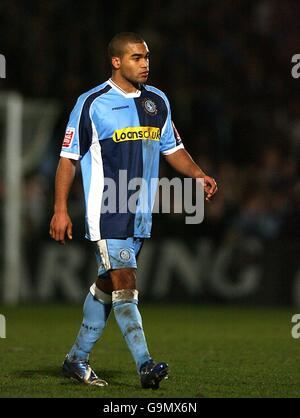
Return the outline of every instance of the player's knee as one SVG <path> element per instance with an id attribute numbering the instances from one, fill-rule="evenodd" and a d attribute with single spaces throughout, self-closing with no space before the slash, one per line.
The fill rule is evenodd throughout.
<path id="1" fill-rule="evenodd" d="M 136 276 L 135 269 L 120 269 L 116 270 L 111 270 L 110 275 L 113 287 L 114 290 L 133 289 L 137 288 L 136 287 Z"/>
<path id="2" fill-rule="evenodd" d="M 113 291 L 113 287 L 112 282 L 110 278 L 107 278 L 103 279 L 102 277 L 98 277 L 96 281 L 96 287 L 102 291 L 109 294 Z"/>

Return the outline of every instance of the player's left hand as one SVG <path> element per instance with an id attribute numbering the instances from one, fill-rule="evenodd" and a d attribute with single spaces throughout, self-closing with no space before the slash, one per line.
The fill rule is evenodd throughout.
<path id="1" fill-rule="evenodd" d="M 218 189 L 216 181 L 211 177 L 207 176 L 204 176 L 204 188 L 206 195 L 205 199 L 206 201 L 210 201 L 217 191 Z"/>

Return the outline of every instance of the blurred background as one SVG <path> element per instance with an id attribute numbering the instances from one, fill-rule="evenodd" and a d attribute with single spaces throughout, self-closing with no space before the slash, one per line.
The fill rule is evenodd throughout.
<path id="1" fill-rule="evenodd" d="M 219 191 L 214 201 L 206 205 L 204 222 L 198 225 L 185 225 L 183 214 L 154 215 L 153 238 L 144 246 L 139 265 L 138 287 L 144 299 L 158 300 L 271 305 L 300 305 L 300 180 L 299 171 L 300 149 L 300 80 L 292 77 L 292 56 L 300 52 L 300 4 L 298 0 L 185 0 L 139 2 L 89 0 L 76 2 L 68 0 L 38 1 L 0 0 L 0 53 L 6 58 L 6 78 L 0 79 L 0 192 L 1 206 L 0 275 L 1 301 L 7 303 L 66 300 L 72 302 L 81 301 L 95 277 L 96 266 L 92 250 L 84 238 L 84 214 L 81 180 L 79 171 L 70 195 L 70 212 L 74 226 L 74 241 L 62 247 L 51 241 L 48 232 L 53 207 L 54 177 L 68 116 L 79 94 L 109 79 L 110 73 L 106 49 L 109 41 L 116 32 L 136 31 L 144 37 L 151 52 L 149 83 L 163 90 L 170 99 L 173 119 L 186 147 L 203 170 L 217 179 Z M 162 161 L 160 174 L 171 178 L 177 175 Z"/>

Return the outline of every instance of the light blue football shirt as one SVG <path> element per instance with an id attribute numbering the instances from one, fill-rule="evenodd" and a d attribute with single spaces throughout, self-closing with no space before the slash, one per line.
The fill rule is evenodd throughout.
<path id="1" fill-rule="evenodd" d="M 151 236 L 152 214 L 159 169 L 159 160 L 160 154 L 171 154 L 184 147 L 171 118 L 170 106 L 167 98 L 163 92 L 152 86 L 144 85 L 135 93 L 127 93 L 120 89 L 111 79 L 81 95 L 71 113 L 66 130 L 61 152 L 61 157 L 80 160 L 81 165 L 86 211 L 86 238 L 92 241 L 97 241 L 101 239 L 124 238 L 132 237 L 147 238 Z M 141 187 L 138 192 L 136 208 L 134 212 L 125 209 L 135 192 L 122 186 L 132 183 L 134 179 L 142 179 Z M 107 212 L 107 186 L 113 181 L 116 186 L 116 211 Z"/>

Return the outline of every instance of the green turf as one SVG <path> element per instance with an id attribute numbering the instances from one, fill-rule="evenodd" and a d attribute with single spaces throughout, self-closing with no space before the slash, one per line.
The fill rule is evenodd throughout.
<path id="1" fill-rule="evenodd" d="M 122 398 L 145 397 L 158 398 L 183 397 L 300 397 L 300 369 L 299 362 L 300 340 L 296 340 L 291 337 L 291 318 L 295 310 L 281 309 L 264 309 L 212 306 L 207 307 L 191 305 L 165 305 L 161 303 L 156 305 L 140 305 L 149 346 L 152 356 L 158 361 L 166 361 L 170 364 L 171 372 L 170 379 L 162 383 L 158 391 L 144 390 L 140 388 L 133 361 L 112 315 L 101 341 L 99 341 L 90 359 L 95 371 L 109 381 L 109 386 L 105 388 L 90 387 L 68 380 L 61 375 L 61 364 L 77 333 L 81 319 L 81 307 L 56 305 L 11 307 L 0 306 L 0 313 L 6 316 L 6 339 L 0 339 L 0 397 L 118 397 Z"/>

